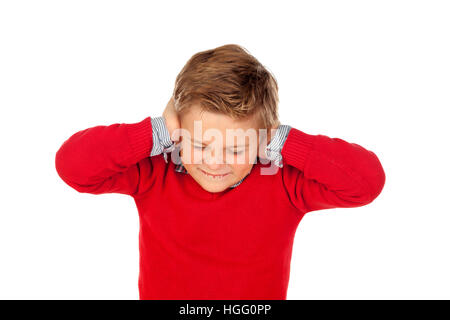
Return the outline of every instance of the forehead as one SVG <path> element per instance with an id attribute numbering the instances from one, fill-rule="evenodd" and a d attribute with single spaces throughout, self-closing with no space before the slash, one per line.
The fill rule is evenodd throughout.
<path id="1" fill-rule="evenodd" d="M 244 119 L 234 119 L 228 115 L 217 113 L 211 112 L 206 110 L 202 110 L 198 105 L 194 105 L 180 118 L 181 126 L 188 130 L 193 130 L 195 121 L 200 121 L 202 126 L 202 131 L 212 128 L 213 129 L 217 129 L 221 131 L 225 134 L 225 129 L 244 129 L 242 130 L 253 129 L 258 130 L 258 123 L 254 116 L 249 117 Z"/>

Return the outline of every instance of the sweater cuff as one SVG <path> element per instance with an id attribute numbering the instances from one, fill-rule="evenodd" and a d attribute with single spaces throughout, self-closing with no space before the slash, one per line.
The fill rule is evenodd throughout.
<path id="1" fill-rule="evenodd" d="M 281 150 L 282 150 L 288 135 L 292 127 L 288 125 L 279 125 L 273 137 L 268 145 L 266 146 L 265 151 L 267 159 L 272 161 L 279 167 L 283 167 L 283 163 L 282 159 Z"/>
<path id="2" fill-rule="evenodd" d="M 316 136 L 305 133 L 295 128 L 292 128 L 289 133 L 283 148 L 281 152 L 285 162 L 303 171 L 305 167 L 306 162 L 313 147 Z"/>
<path id="3" fill-rule="evenodd" d="M 161 117 L 155 117 L 151 119 L 153 138 L 153 144 L 150 156 L 154 156 L 168 151 L 174 144 L 171 140 L 170 134 L 167 128 L 164 117 L 160 116 Z"/>
<path id="4" fill-rule="evenodd" d="M 139 122 L 130 124 L 124 124 L 128 129 L 129 141 L 131 148 L 132 152 L 131 156 L 130 163 L 136 163 L 142 159 L 148 157 L 152 146 L 152 133 L 151 120 L 149 116 L 143 120 Z"/>

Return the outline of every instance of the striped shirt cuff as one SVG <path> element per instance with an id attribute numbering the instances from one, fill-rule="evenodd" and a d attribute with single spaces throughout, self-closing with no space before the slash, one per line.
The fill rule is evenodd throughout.
<path id="1" fill-rule="evenodd" d="M 171 140 L 170 134 L 166 126 L 165 120 L 163 116 L 151 118 L 152 129 L 153 139 L 153 144 L 150 156 L 158 155 L 169 150 L 175 144 Z"/>
<path id="2" fill-rule="evenodd" d="M 268 159 L 272 161 L 279 167 L 283 167 L 283 164 L 281 152 L 290 130 L 292 126 L 286 125 L 279 125 L 274 135 L 269 144 L 265 148 L 267 160 Z"/>

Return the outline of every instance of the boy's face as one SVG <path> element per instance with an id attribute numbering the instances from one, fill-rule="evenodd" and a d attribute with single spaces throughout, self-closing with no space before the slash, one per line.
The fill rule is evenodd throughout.
<path id="1" fill-rule="evenodd" d="M 241 120 L 236 120 L 226 115 L 206 111 L 195 105 L 191 107 L 187 113 L 180 117 L 181 129 L 189 134 L 182 134 L 180 144 L 180 157 L 183 165 L 196 182 L 200 184 L 202 188 L 210 192 L 222 192 L 245 177 L 251 170 L 258 154 L 259 129 L 256 121 L 252 118 Z M 229 129 L 243 129 L 239 131 L 233 131 Z"/>

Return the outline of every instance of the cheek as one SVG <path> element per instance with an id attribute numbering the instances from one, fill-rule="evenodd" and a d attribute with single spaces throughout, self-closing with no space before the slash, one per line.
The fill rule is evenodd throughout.
<path id="1" fill-rule="evenodd" d="M 257 148 L 253 149 L 250 149 L 245 151 L 245 154 L 240 156 L 240 163 L 236 158 L 236 163 L 244 169 L 242 170 L 246 170 L 253 166 L 256 162 L 256 161 L 258 150 Z M 243 163 L 242 161 L 243 159 Z"/>
<path id="2" fill-rule="evenodd" d="M 197 149 L 186 145 L 182 143 L 181 146 L 180 153 L 180 157 L 183 162 L 185 165 L 190 164 L 192 165 L 199 164 L 202 158 L 202 150 Z"/>

